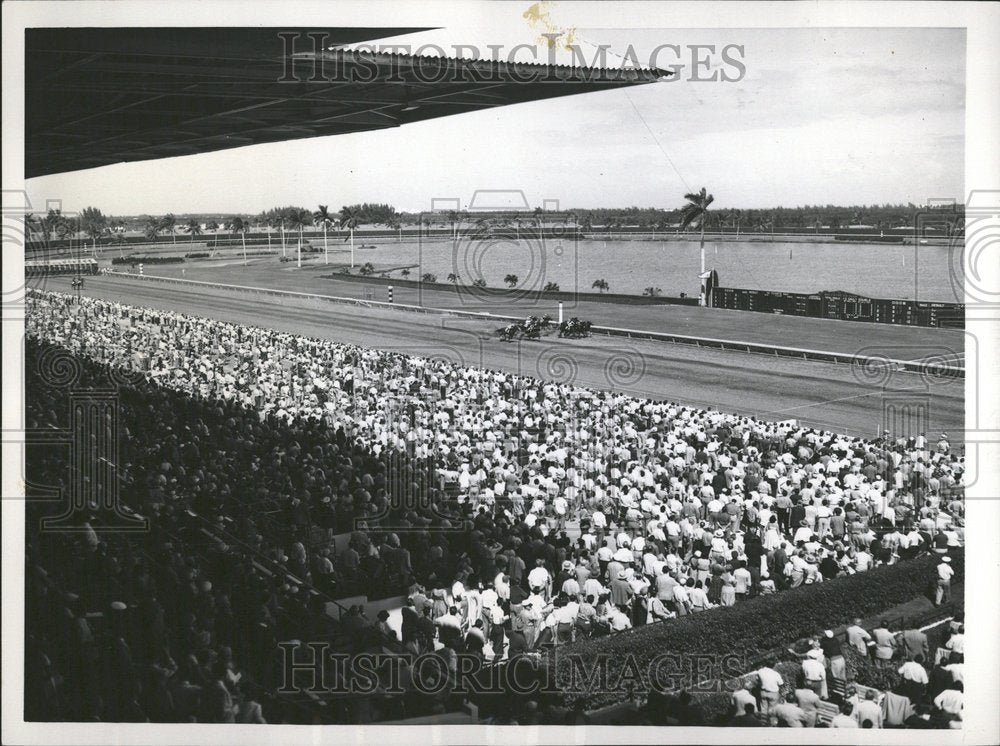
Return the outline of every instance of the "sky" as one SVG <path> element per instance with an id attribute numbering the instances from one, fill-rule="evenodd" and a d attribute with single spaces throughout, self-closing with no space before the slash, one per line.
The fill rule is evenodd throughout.
<path id="1" fill-rule="evenodd" d="M 964 187 L 965 35 L 964 29 L 621 29 L 577 28 L 576 40 L 606 44 L 623 55 L 630 47 L 644 65 L 659 44 L 680 44 L 681 56 L 665 48 L 656 60 L 662 66 L 684 65 L 674 81 L 489 109 L 373 132 L 245 147 L 212 153 L 112 166 L 28 180 L 32 205 L 60 199 L 66 212 L 92 205 L 111 215 L 211 212 L 257 213 L 275 206 L 385 202 L 411 212 L 431 209 L 434 199 L 457 199 L 466 206 L 476 190 L 523 190 L 530 206 L 556 199 L 561 209 L 630 206 L 672 208 L 682 205 L 684 193 L 706 186 L 720 208 L 759 208 L 813 204 L 926 203 L 928 199 L 961 199 Z M 698 52 L 710 64 L 696 75 L 738 77 L 740 69 L 721 58 L 721 48 L 733 45 L 727 55 L 746 66 L 740 81 L 692 81 L 692 44 L 715 44 L 716 53 Z M 397 41 L 482 44 L 499 40 L 483 32 L 447 28 Z M 511 41 L 534 41 L 538 27 Z"/>

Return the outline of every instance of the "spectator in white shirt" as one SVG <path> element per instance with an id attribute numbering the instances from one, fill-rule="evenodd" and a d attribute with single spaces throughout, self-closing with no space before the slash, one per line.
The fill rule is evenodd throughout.
<path id="1" fill-rule="evenodd" d="M 955 682 L 952 687 L 941 692 L 934 700 L 934 705 L 940 710 L 957 719 L 961 719 L 964 706 L 964 685 L 959 682 Z"/>
<path id="2" fill-rule="evenodd" d="M 784 680 L 780 673 L 772 668 L 765 666 L 755 672 L 760 682 L 761 712 L 766 715 L 770 715 L 771 710 L 780 702 L 780 688 L 784 684 Z"/>

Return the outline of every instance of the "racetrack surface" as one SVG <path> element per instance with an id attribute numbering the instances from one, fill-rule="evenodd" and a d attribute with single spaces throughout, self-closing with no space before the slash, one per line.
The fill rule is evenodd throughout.
<path id="1" fill-rule="evenodd" d="M 598 325 L 853 354 L 857 353 L 903 360 L 916 360 L 930 355 L 951 358 L 963 354 L 966 335 L 960 330 L 833 320 L 675 305 L 629 305 L 582 300 L 575 303 L 564 303 L 565 317 L 576 316 Z M 274 257 L 251 259 L 245 268 L 237 256 L 222 260 L 198 260 L 179 265 L 157 265 L 144 268 L 147 274 L 240 285 L 245 285 L 360 299 L 387 300 L 387 289 L 384 282 L 365 283 L 328 278 L 336 265 L 324 266 L 321 259 L 311 259 L 298 270 L 293 262 L 279 264 Z M 558 315 L 557 301 L 472 296 L 452 291 L 397 287 L 393 287 L 395 303 L 523 317 L 530 315 Z"/>
<path id="2" fill-rule="evenodd" d="M 601 336 L 578 340 L 557 339 L 554 335 L 540 340 L 503 343 L 495 337 L 498 322 L 340 304 L 313 298 L 302 299 L 101 276 L 85 278 L 85 295 L 321 338 L 538 377 L 777 420 L 796 419 L 806 424 L 856 435 L 875 435 L 886 424 L 896 431 L 902 428 L 926 431 L 932 437 L 942 431 L 956 432 L 963 428 L 963 380 L 936 379 L 920 374 L 862 370 L 853 366 Z M 71 293 L 70 278 L 47 278 L 45 288 Z M 895 412 L 888 421 L 882 413 L 887 404 Z"/>

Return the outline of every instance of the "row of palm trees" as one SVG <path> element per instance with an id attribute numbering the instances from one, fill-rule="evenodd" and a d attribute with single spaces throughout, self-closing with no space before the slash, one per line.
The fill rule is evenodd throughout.
<path id="1" fill-rule="evenodd" d="M 316 211 L 294 206 L 274 208 L 261 214 L 257 222 L 267 228 L 268 245 L 271 246 L 271 229 L 279 229 L 281 236 L 282 256 L 287 253 L 286 232 L 298 232 L 298 254 L 300 267 L 304 228 L 315 225 L 322 227 L 324 244 L 324 260 L 328 263 L 328 232 L 331 228 L 347 231 L 344 240 L 349 240 L 351 249 L 351 267 L 354 267 L 354 232 L 361 222 L 361 213 L 356 206 L 345 206 L 337 213 L 332 213 L 327 205 L 319 205 Z M 42 218 L 30 213 L 24 216 L 29 244 L 40 236 L 44 247 L 49 249 L 53 237 L 71 240 L 82 233 L 93 241 L 93 250 L 96 257 L 98 240 L 110 235 L 124 243 L 125 221 L 107 217 L 96 207 L 86 207 L 80 214 L 73 216 L 64 215 L 59 208 L 50 209 Z M 176 245 L 178 231 L 188 234 L 192 242 L 207 231 L 216 232 L 224 230 L 241 237 L 245 265 L 247 260 L 245 235 L 253 227 L 250 220 L 237 216 L 222 224 L 212 221 L 204 225 L 194 218 L 181 225 L 174 214 L 148 217 L 141 229 L 147 239 L 155 240 L 162 234 L 169 234 Z M 386 226 L 396 230 L 402 230 L 398 218 L 387 220 Z"/>
<path id="2" fill-rule="evenodd" d="M 60 208 L 50 208 L 46 215 L 40 217 L 32 213 L 26 213 L 25 221 L 28 243 L 40 239 L 43 247 L 47 250 L 51 247 L 53 237 L 63 240 L 72 239 L 82 233 L 93 240 L 93 249 L 96 255 L 98 240 L 108 235 L 118 238 L 124 238 L 125 225 L 124 221 L 104 216 L 98 208 L 87 207 L 77 215 L 71 216 L 63 214 Z"/>
<path id="3" fill-rule="evenodd" d="M 338 214 L 331 212 L 329 206 L 320 204 L 314 212 L 302 207 L 292 206 L 273 208 L 260 214 L 257 222 L 267 228 L 268 246 L 271 247 L 271 229 L 279 230 L 281 239 L 282 257 L 287 256 L 286 232 L 298 233 L 297 252 L 297 260 L 300 267 L 304 231 L 307 227 L 318 226 L 322 229 L 324 248 L 324 263 L 329 263 L 329 229 L 344 230 L 348 233 L 344 240 L 350 240 L 351 260 L 349 265 L 353 268 L 355 264 L 354 231 L 361 223 L 361 214 L 355 206 L 343 206 Z M 230 227 L 234 232 L 245 233 L 250 227 L 248 223 L 238 218 L 231 223 Z"/>

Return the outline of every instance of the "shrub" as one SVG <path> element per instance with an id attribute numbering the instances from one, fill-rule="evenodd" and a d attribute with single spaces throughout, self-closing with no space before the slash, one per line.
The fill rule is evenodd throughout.
<path id="1" fill-rule="evenodd" d="M 206 258 L 210 257 L 210 252 L 192 252 L 185 254 L 185 259 L 195 259 Z"/>
<path id="2" fill-rule="evenodd" d="M 473 287 L 480 288 L 486 288 L 487 286 L 485 279 L 481 278 L 477 278 L 473 283 Z"/>
<path id="3" fill-rule="evenodd" d="M 560 292 L 560 287 L 558 283 L 552 282 L 547 282 L 543 289 L 543 292 Z"/>
<path id="4" fill-rule="evenodd" d="M 421 281 L 425 283 L 437 283 L 437 276 L 431 273 L 426 273 L 421 276 Z"/>
<path id="5" fill-rule="evenodd" d="M 849 645 L 844 645 L 844 655 L 848 680 L 864 685 L 884 690 L 890 690 L 899 684 L 902 678 L 898 671 L 899 661 L 891 661 L 892 665 L 878 663 Z"/>
<path id="6" fill-rule="evenodd" d="M 938 559 L 930 555 L 913 560 L 749 600 L 734 606 L 686 616 L 607 637 L 591 639 L 560 647 L 558 655 L 548 663 L 548 674 L 563 691 L 567 704 L 582 698 L 589 709 L 627 700 L 627 693 L 612 685 L 603 687 L 601 691 L 564 691 L 573 683 L 572 658 L 590 668 L 601 655 L 613 662 L 631 656 L 640 672 L 650 671 L 663 652 L 675 651 L 688 656 L 703 656 L 700 660 L 711 665 L 701 665 L 696 673 L 685 669 L 684 658 L 671 658 L 661 661 L 657 675 L 660 681 L 670 681 L 676 689 L 693 684 L 695 679 L 724 681 L 735 677 L 734 664 L 743 672 L 761 666 L 760 656 L 775 649 L 786 648 L 801 638 L 815 635 L 818 630 L 843 624 L 854 618 L 875 615 L 927 593 Z M 952 563 L 957 573 L 952 582 L 961 582 L 963 557 L 955 557 Z M 649 681 L 644 679 L 637 684 L 637 691 L 649 691 Z"/>

